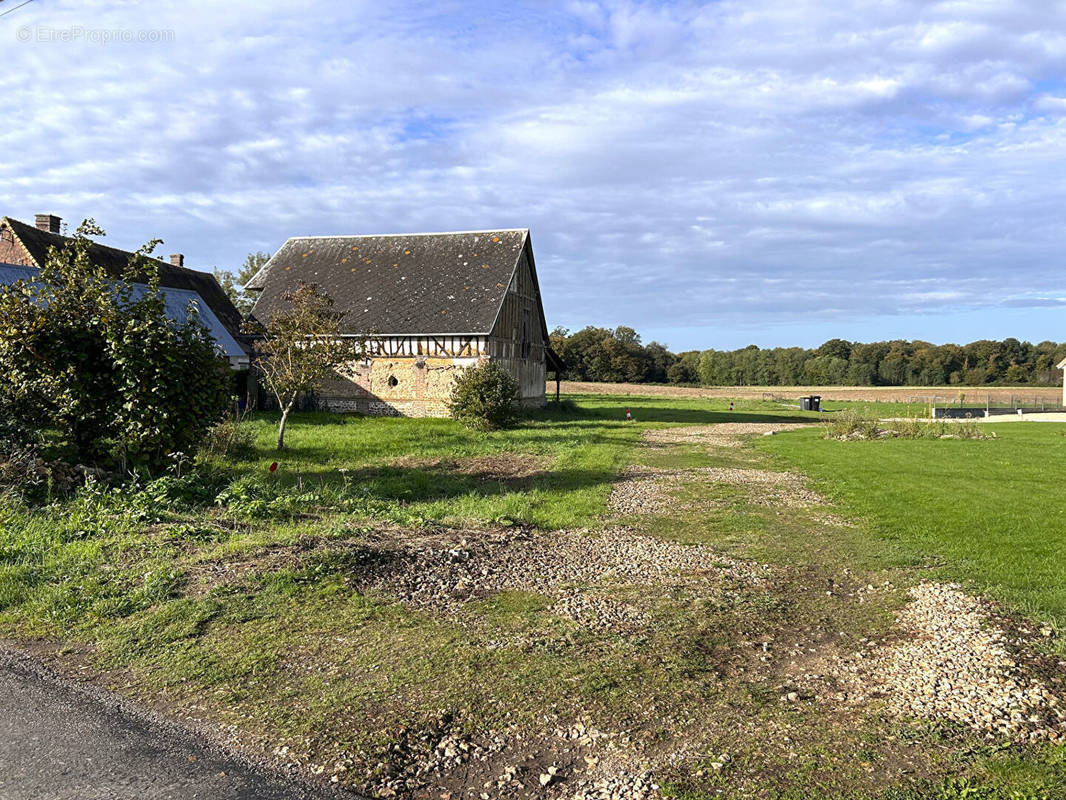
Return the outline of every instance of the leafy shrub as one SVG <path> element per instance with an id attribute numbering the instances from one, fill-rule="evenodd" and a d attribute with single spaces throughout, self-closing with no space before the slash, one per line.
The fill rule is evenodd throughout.
<path id="1" fill-rule="evenodd" d="M 518 381 L 498 364 L 490 361 L 467 369 L 457 378 L 450 397 L 449 408 L 451 417 L 470 427 L 479 430 L 488 430 L 506 427 L 514 422 L 517 415 L 516 402 L 519 389 Z"/>
<path id="2" fill-rule="evenodd" d="M 131 511 L 141 513 L 142 519 L 157 518 L 162 511 L 182 511 L 212 505 L 221 484 L 220 478 L 213 474 L 194 470 L 180 476 L 171 474 L 161 476 L 150 481 L 140 487 L 133 485 L 123 492 L 126 507 Z"/>
<path id="3" fill-rule="evenodd" d="M 195 469 L 180 475 L 170 473 L 142 483 L 135 479 L 123 485 L 109 486 L 90 477 L 77 491 L 70 502 L 53 506 L 55 513 L 62 514 L 64 526 L 74 531 L 69 538 L 87 538 L 104 533 L 117 522 L 137 523 L 162 521 L 169 513 L 186 511 L 211 505 L 223 484 L 222 475 L 205 469 Z"/>
<path id="4" fill-rule="evenodd" d="M 155 242 L 140 250 L 121 277 L 110 274 L 90 258 L 91 236 L 104 233 L 88 220 L 68 246 L 53 248 L 34 281 L 0 287 L 0 417 L 19 442 L 30 442 L 45 428 L 55 431 L 60 445 L 80 463 L 154 472 L 164 467 L 169 453 L 193 447 L 224 410 L 230 381 L 229 369 L 215 351 L 212 339 L 191 310 L 184 324 L 168 319 L 157 269 L 148 257 Z"/>
<path id="5" fill-rule="evenodd" d="M 324 504 L 323 497 L 319 492 L 288 488 L 283 486 L 273 479 L 263 479 L 256 476 L 244 476 L 232 482 L 216 496 L 215 501 L 217 505 L 226 507 L 235 516 L 261 519 L 265 518 L 290 517 L 314 507 L 319 507 Z"/>
<path id="6" fill-rule="evenodd" d="M 199 448 L 199 455 L 234 460 L 250 457 L 255 451 L 256 435 L 254 430 L 244 419 L 243 415 L 237 415 L 223 420 L 208 429 Z"/>

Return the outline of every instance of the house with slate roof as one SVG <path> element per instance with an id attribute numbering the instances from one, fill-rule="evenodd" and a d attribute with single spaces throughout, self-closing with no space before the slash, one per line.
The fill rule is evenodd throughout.
<path id="1" fill-rule="evenodd" d="M 211 274 L 184 267 L 184 255 L 170 255 L 170 262 L 159 261 L 160 291 L 164 295 L 167 317 L 182 323 L 187 318 L 191 307 L 195 309 L 199 320 L 208 330 L 220 352 L 235 370 L 248 369 L 250 360 L 250 345 L 240 330 L 242 316 Z M 38 270 L 46 261 L 50 247 L 63 247 L 71 238 L 61 235 L 61 219 L 53 215 L 37 215 L 34 226 L 8 217 L 0 217 L 0 284 L 11 284 L 18 280 L 32 281 Z M 89 249 L 90 259 L 116 277 L 120 277 L 135 254 L 93 242 Z"/>
<path id="2" fill-rule="evenodd" d="M 263 323 L 285 306 L 284 296 L 301 282 L 313 283 L 332 298 L 341 318 L 341 334 L 368 340 L 368 359 L 346 365 L 319 389 L 319 402 L 328 409 L 379 415 L 444 416 L 454 381 L 464 368 L 486 361 L 496 361 L 518 379 L 522 405 L 544 406 L 546 372 L 562 367 L 551 349 L 528 229 L 443 233 L 308 237 L 290 238 L 244 288 L 259 295 L 251 314 Z"/>

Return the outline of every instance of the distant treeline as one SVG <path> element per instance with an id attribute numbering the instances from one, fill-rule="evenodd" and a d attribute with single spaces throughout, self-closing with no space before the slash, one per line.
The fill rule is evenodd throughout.
<path id="1" fill-rule="evenodd" d="M 1012 338 L 1001 341 L 982 340 L 962 345 L 897 340 L 871 343 L 855 343 L 840 339 L 829 340 L 816 349 L 792 348 L 763 349 L 753 345 L 733 351 L 708 350 L 673 353 L 656 341 L 644 345 L 634 328 L 620 327 L 613 330 L 591 327 L 572 333 L 560 327 L 551 333 L 552 346 L 567 365 L 567 377 L 573 380 L 718 385 L 800 385 L 913 386 L 1011 384 L 1055 385 L 1063 380 L 1055 365 L 1066 357 L 1066 344 L 1045 341 L 1035 345 Z"/>

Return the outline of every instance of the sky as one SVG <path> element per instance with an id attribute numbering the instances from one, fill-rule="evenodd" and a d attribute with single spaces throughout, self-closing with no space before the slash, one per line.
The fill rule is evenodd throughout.
<path id="1" fill-rule="evenodd" d="M 0 98 L 0 213 L 32 222 L 34 213 L 56 213 L 72 226 L 90 216 L 108 231 L 107 243 L 129 249 L 158 236 L 162 253 L 183 252 L 188 266 L 236 269 L 250 250 L 275 251 L 290 236 L 530 227 L 549 328 L 629 325 L 676 350 L 762 346 L 813 346 L 833 337 L 864 341 L 898 338 L 962 342 L 981 338 L 1066 339 L 1066 2 L 1006 0 L 750 0 L 695 3 L 606 0 L 481 2 L 112 0 L 0 0 Z"/>

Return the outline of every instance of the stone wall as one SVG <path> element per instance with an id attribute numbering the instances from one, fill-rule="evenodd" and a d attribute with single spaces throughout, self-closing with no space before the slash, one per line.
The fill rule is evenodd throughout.
<path id="1" fill-rule="evenodd" d="M 461 370 L 479 363 L 478 358 L 379 357 L 367 362 L 353 362 L 341 369 L 336 379 L 325 382 L 319 389 L 319 400 L 322 406 L 334 411 L 353 411 L 371 415 L 427 417 L 442 417 L 448 414 L 447 403 L 455 381 Z"/>

